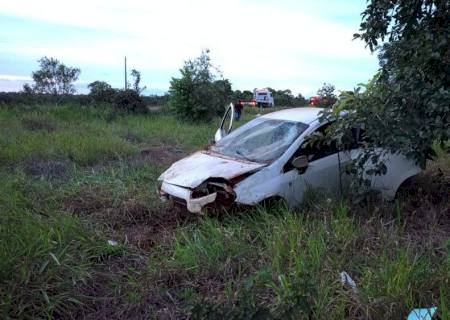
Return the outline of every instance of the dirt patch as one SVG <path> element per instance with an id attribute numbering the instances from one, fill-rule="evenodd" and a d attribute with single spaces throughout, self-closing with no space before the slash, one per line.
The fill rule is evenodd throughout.
<path id="1" fill-rule="evenodd" d="M 32 131 L 41 131 L 52 132 L 56 130 L 56 125 L 51 122 L 51 121 L 44 119 L 39 119 L 25 118 L 23 119 L 22 120 L 22 126 L 26 129 Z"/>
<path id="2" fill-rule="evenodd" d="M 137 278 L 141 276 L 145 271 L 147 263 L 147 257 L 139 254 L 132 254 L 128 253 L 127 255 L 111 256 L 107 256 L 104 260 L 97 262 L 95 274 L 84 283 L 77 285 L 76 290 L 82 295 L 86 297 L 92 297 L 92 301 L 88 302 L 82 308 L 78 308 L 70 317 L 74 319 L 148 319 L 152 317 L 147 304 L 142 303 L 133 303 L 127 300 L 127 292 L 137 293 L 144 296 L 143 288 L 137 287 L 130 287 L 127 279 Z M 100 300 L 95 297 L 102 297 Z"/>
<path id="3" fill-rule="evenodd" d="M 176 148 L 159 147 L 155 147 L 142 150 L 139 155 L 136 156 L 129 160 L 131 163 L 136 164 L 151 163 L 156 165 L 167 164 L 172 163 L 186 156 L 186 153 L 182 150 Z"/>
<path id="4" fill-rule="evenodd" d="M 123 243 L 130 244 L 134 247 L 147 251 L 156 245 L 167 243 L 173 238 L 175 230 L 181 226 L 195 220 L 195 215 L 190 214 L 184 209 L 171 206 L 163 207 L 158 210 L 151 209 L 143 204 L 131 199 L 121 203 L 119 207 L 110 209 L 107 216 L 109 221 L 108 228 L 112 236 Z"/>
<path id="5" fill-rule="evenodd" d="M 38 176 L 43 177 L 49 179 L 53 179 L 57 178 L 61 179 L 68 178 L 73 168 L 73 164 L 69 161 L 53 161 L 55 160 L 45 161 L 33 159 L 29 159 L 24 161 L 21 165 L 25 173 L 34 176 Z"/>
<path id="6" fill-rule="evenodd" d="M 105 231 L 107 237 L 122 244 L 130 245 L 135 248 L 146 251 L 158 244 L 168 243 L 172 239 L 177 228 L 195 220 L 197 216 L 189 213 L 185 208 L 181 208 L 172 205 L 151 207 L 134 199 L 127 199 L 122 201 L 118 204 L 111 200 L 108 195 L 104 195 L 99 191 L 92 190 L 92 191 L 75 195 L 65 200 L 64 205 L 65 210 L 73 214 L 86 217 L 101 229 Z"/>
<path id="7" fill-rule="evenodd" d="M 64 206 L 65 210 L 71 213 L 79 215 L 92 215 L 98 212 L 106 210 L 112 206 L 112 202 L 107 196 L 103 196 L 99 190 L 93 190 L 81 193 L 68 198 L 64 202 Z"/>

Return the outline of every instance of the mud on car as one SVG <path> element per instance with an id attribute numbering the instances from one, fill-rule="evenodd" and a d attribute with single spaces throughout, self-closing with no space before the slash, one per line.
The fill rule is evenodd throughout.
<path id="1" fill-rule="evenodd" d="M 212 145 L 172 164 L 158 179 L 159 183 L 158 192 L 162 201 L 172 200 L 185 206 L 190 212 L 198 213 L 209 207 L 228 208 L 234 204 L 255 205 L 272 198 L 283 199 L 292 207 L 300 206 L 307 189 L 322 189 L 326 192 L 334 193 L 341 188 L 349 185 L 352 177 L 342 170 L 364 151 L 358 142 L 361 138 L 359 130 L 352 130 L 355 142 L 352 150 L 339 150 L 334 143 L 321 143 L 311 146 L 306 138 L 315 133 L 324 133 L 331 122 L 319 121 L 320 108 L 312 107 L 293 108 L 266 114 L 256 118 L 232 131 L 233 104 L 229 106 L 223 118 Z M 420 172 L 420 168 L 412 161 L 402 155 L 386 153 L 384 160 L 388 170 L 385 175 L 370 177 L 371 188 L 380 192 L 383 198 L 389 200 L 393 198 L 402 182 Z M 225 127 L 226 121 L 231 115 L 229 125 Z"/>

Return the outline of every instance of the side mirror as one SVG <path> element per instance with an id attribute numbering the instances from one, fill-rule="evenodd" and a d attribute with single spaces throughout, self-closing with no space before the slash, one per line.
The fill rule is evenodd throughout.
<path id="1" fill-rule="evenodd" d="M 297 157 L 292 160 L 291 163 L 294 168 L 301 170 L 305 170 L 308 166 L 308 160 L 307 156 L 303 155 L 298 157 Z"/>

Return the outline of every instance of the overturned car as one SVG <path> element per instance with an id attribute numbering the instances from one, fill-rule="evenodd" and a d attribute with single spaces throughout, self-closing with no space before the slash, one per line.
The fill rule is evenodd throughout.
<path id="1" fill-rule="evenodd" d="M 215 142 L 209 147 L 176 162 L 159 177 L 159 196 L 163 201 L 172 200 L 186 206 L 190 212 L 198 213 L 207 208 L 228 208 L 234 204 L 255 205 L 267 199 L 284 199 L 292 208 L 299 205 L 308 189 L 320 189 L 333 193 L 350 183 L 351 177 L 342 170 L 363 151 L 358 143 L 360 130 L 353 130 L 355 146 L 351 151 L 338 150 L 334 144 L 324 143 L 313 146 L 307 142 L 307 137 L 316 132 L 323 133 L 332 122 L 319 122 L 320 108 L 293 108 L 266 114 L 252 120 L 231 132 L 232 124 L 233 106 L 230 105 L 215 136 Z M 388 170 L 385 175 L 371 177 L 371 188 L 380 192 L 384 199 L 393 199 L 401 183 L 420 172 L 420 168 L 412 161 L 399 154 L 388 154 L 384 160 Z M 224 128 L 225 122 L 231 116 L 228 128 Z"/>

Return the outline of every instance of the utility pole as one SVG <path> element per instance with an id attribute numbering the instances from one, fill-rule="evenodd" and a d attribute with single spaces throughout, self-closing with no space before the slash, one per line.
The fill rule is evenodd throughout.
<path id="1" fill-rule="evenodd" d="M 125 55 L 124 62 L 124 69 L 125 81 L 125 85 L 124 87 L 126 91 L 127 89 L 127 59 Z"/>

